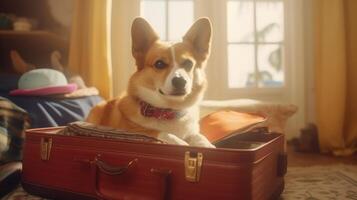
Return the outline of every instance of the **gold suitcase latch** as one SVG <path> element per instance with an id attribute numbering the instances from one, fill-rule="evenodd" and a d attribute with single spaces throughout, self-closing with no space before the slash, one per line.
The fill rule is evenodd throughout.
<path id="1" fill-rule="evenodd" d="M 202 167 L 203 155 L 202 153 L 198 153 L 194 156 L 188 151 L 186 151 L 185 154 L 185 176 L 187 181 L 192 182 L 198 182 L 200 178 L 201 168 Z"/>
<path id="2" fill-rule="evenodd" d="M 41 160 L 45 160 L 45 161 L 50 159 L 50 155 L 52 146 L 52 138 L 41 138 L 41 139 L 40 156 Z"/>

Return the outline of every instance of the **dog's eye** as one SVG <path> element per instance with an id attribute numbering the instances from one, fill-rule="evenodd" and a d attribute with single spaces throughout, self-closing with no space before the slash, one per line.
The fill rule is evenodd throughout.
<path id="1" fill-rule="evenodd" d="M 162 69 L 166 67 L 167 65 L 164 61 L 160 60 L 156 61 L 154 64 L 155 68 L 160 69 Z"/>
<path id="2" fill-rule="evenodd" d="M 186 68 L 185 69 L 185 70 L 190 71 L 191 70 L 193 66 L 193 62 L 191 60 L 187 59 L 182 63 L 182 67 Z"/>

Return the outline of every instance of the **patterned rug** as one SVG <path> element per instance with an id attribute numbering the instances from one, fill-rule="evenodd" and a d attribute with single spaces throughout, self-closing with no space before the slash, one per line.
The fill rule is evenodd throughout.
<path id="1" fill-rule="evenodd" d="M 297 167 L 292 167 L 288 168 L 288 172 L 285 178 L 286 186 L 285 184 L 285 189 L 281 197 L 281 200 L 357 200 L 357 166 L 347 165 L 334 165 L 330 166 Z M 43 200 L 43 198 L 33 196 L 28 194 L 20 187 L 19 188 L 7 196 L 2 200 Z"/>
<path id="2" fill-rule="evenodd" d="M 288 168 L 288 172 L 285 179 L 286 182 L 285 189 L 282 195 L 281 199 L 286 200 L 293 200 L 297 199 L 302 200 L 357 200 L 357 166 L 348 165 L 344 165 L 339 165 L 324 166 L 302 167 L 294 167 Z"/>

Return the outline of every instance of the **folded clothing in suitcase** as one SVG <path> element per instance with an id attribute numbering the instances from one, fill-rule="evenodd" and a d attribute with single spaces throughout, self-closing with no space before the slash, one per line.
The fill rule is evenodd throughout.
<path id="1" fill-rule="evenodd" d="M 148 138 L 135 140 L 119 138 L 112 138 L 98 134 L 103 132 L 95 132 L 94 137 L 85 137 L 77 131 L 91 127 L 85 126 L 76 127 L 72 125 L 66 129 L 64 127 L 36 129 L 28 130 L 26 136 L 23 164 L 22 186 L 30 193 L 53 199 L 183 199 L 273 199 L 280 195 L 284 186 L 283 176 L 286 170 L 286 158 L 284 154 L 284 140 L 282 134 L 274 133 L 269 133 L 263 128 L 249 129 L 245 132 L 238 134 L 232 133 L 228 140 L 218 140 L 217 149 L 162 144 Z M 71 130 L 77 134 L 63 134 L 65 130 Z M 126 133 L 121 132 L 125 138 Z"/>
<path id="2" fill-rule="evenodd" d="M 84 122 L 78 121 L 80 122 L 75 122 L 71 123 L 66 127 L 60 130 L 57 134 L 65 135 L 70 136 L 77 136 L 96 137 L 113 139 L 128 140 L 134 141 L 145 142 L 163 143 L 163 142 L 155 138 L 151 137 L 138 133 L 128 133 L 127 131 L 116 129 L 109 127 L 95 125 L 90 123 Z"/>

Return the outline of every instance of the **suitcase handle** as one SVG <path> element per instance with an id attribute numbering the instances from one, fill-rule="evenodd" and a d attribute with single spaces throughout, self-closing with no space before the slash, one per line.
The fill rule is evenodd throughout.
<path id="1" fill-rule="evenodd" d="M 136 163 L 137 163 L 138 159 L 131 160 L 130 162 L 123 166 L 112 166 L 99 159 L 99 156 L 96 156 L 93 163 L 94 164 L 96 165 L 96 168 L 100 170 L 100 172 L 111 176 L 120 175 L 124 173 L 131 167 Z"/>
<path id="2" fill-rule="evenodd" d="M 126 164 L 122 166 L 112 166 L 99 159 L 100 155 L 97 155 L 94 160 L 94 161 L 90 162 L 92 166 L 93 171 L 92 176 L 94 190 L 98 198 L 103 200 L 107 200 L 111 199 L 100 192 L 99 187 L 98 173 L 103 173 L 110 176 L 122 175 L 123 174 L 130 168 L 135 165 L 138 161 L 137 157 Z M 153 174 L 161 176 L 163 181 L 161 199 L 168 199 L 168 192 L 169 178 L 172 170 L 156 169 L 153 168 L 149 171 Z"/>

